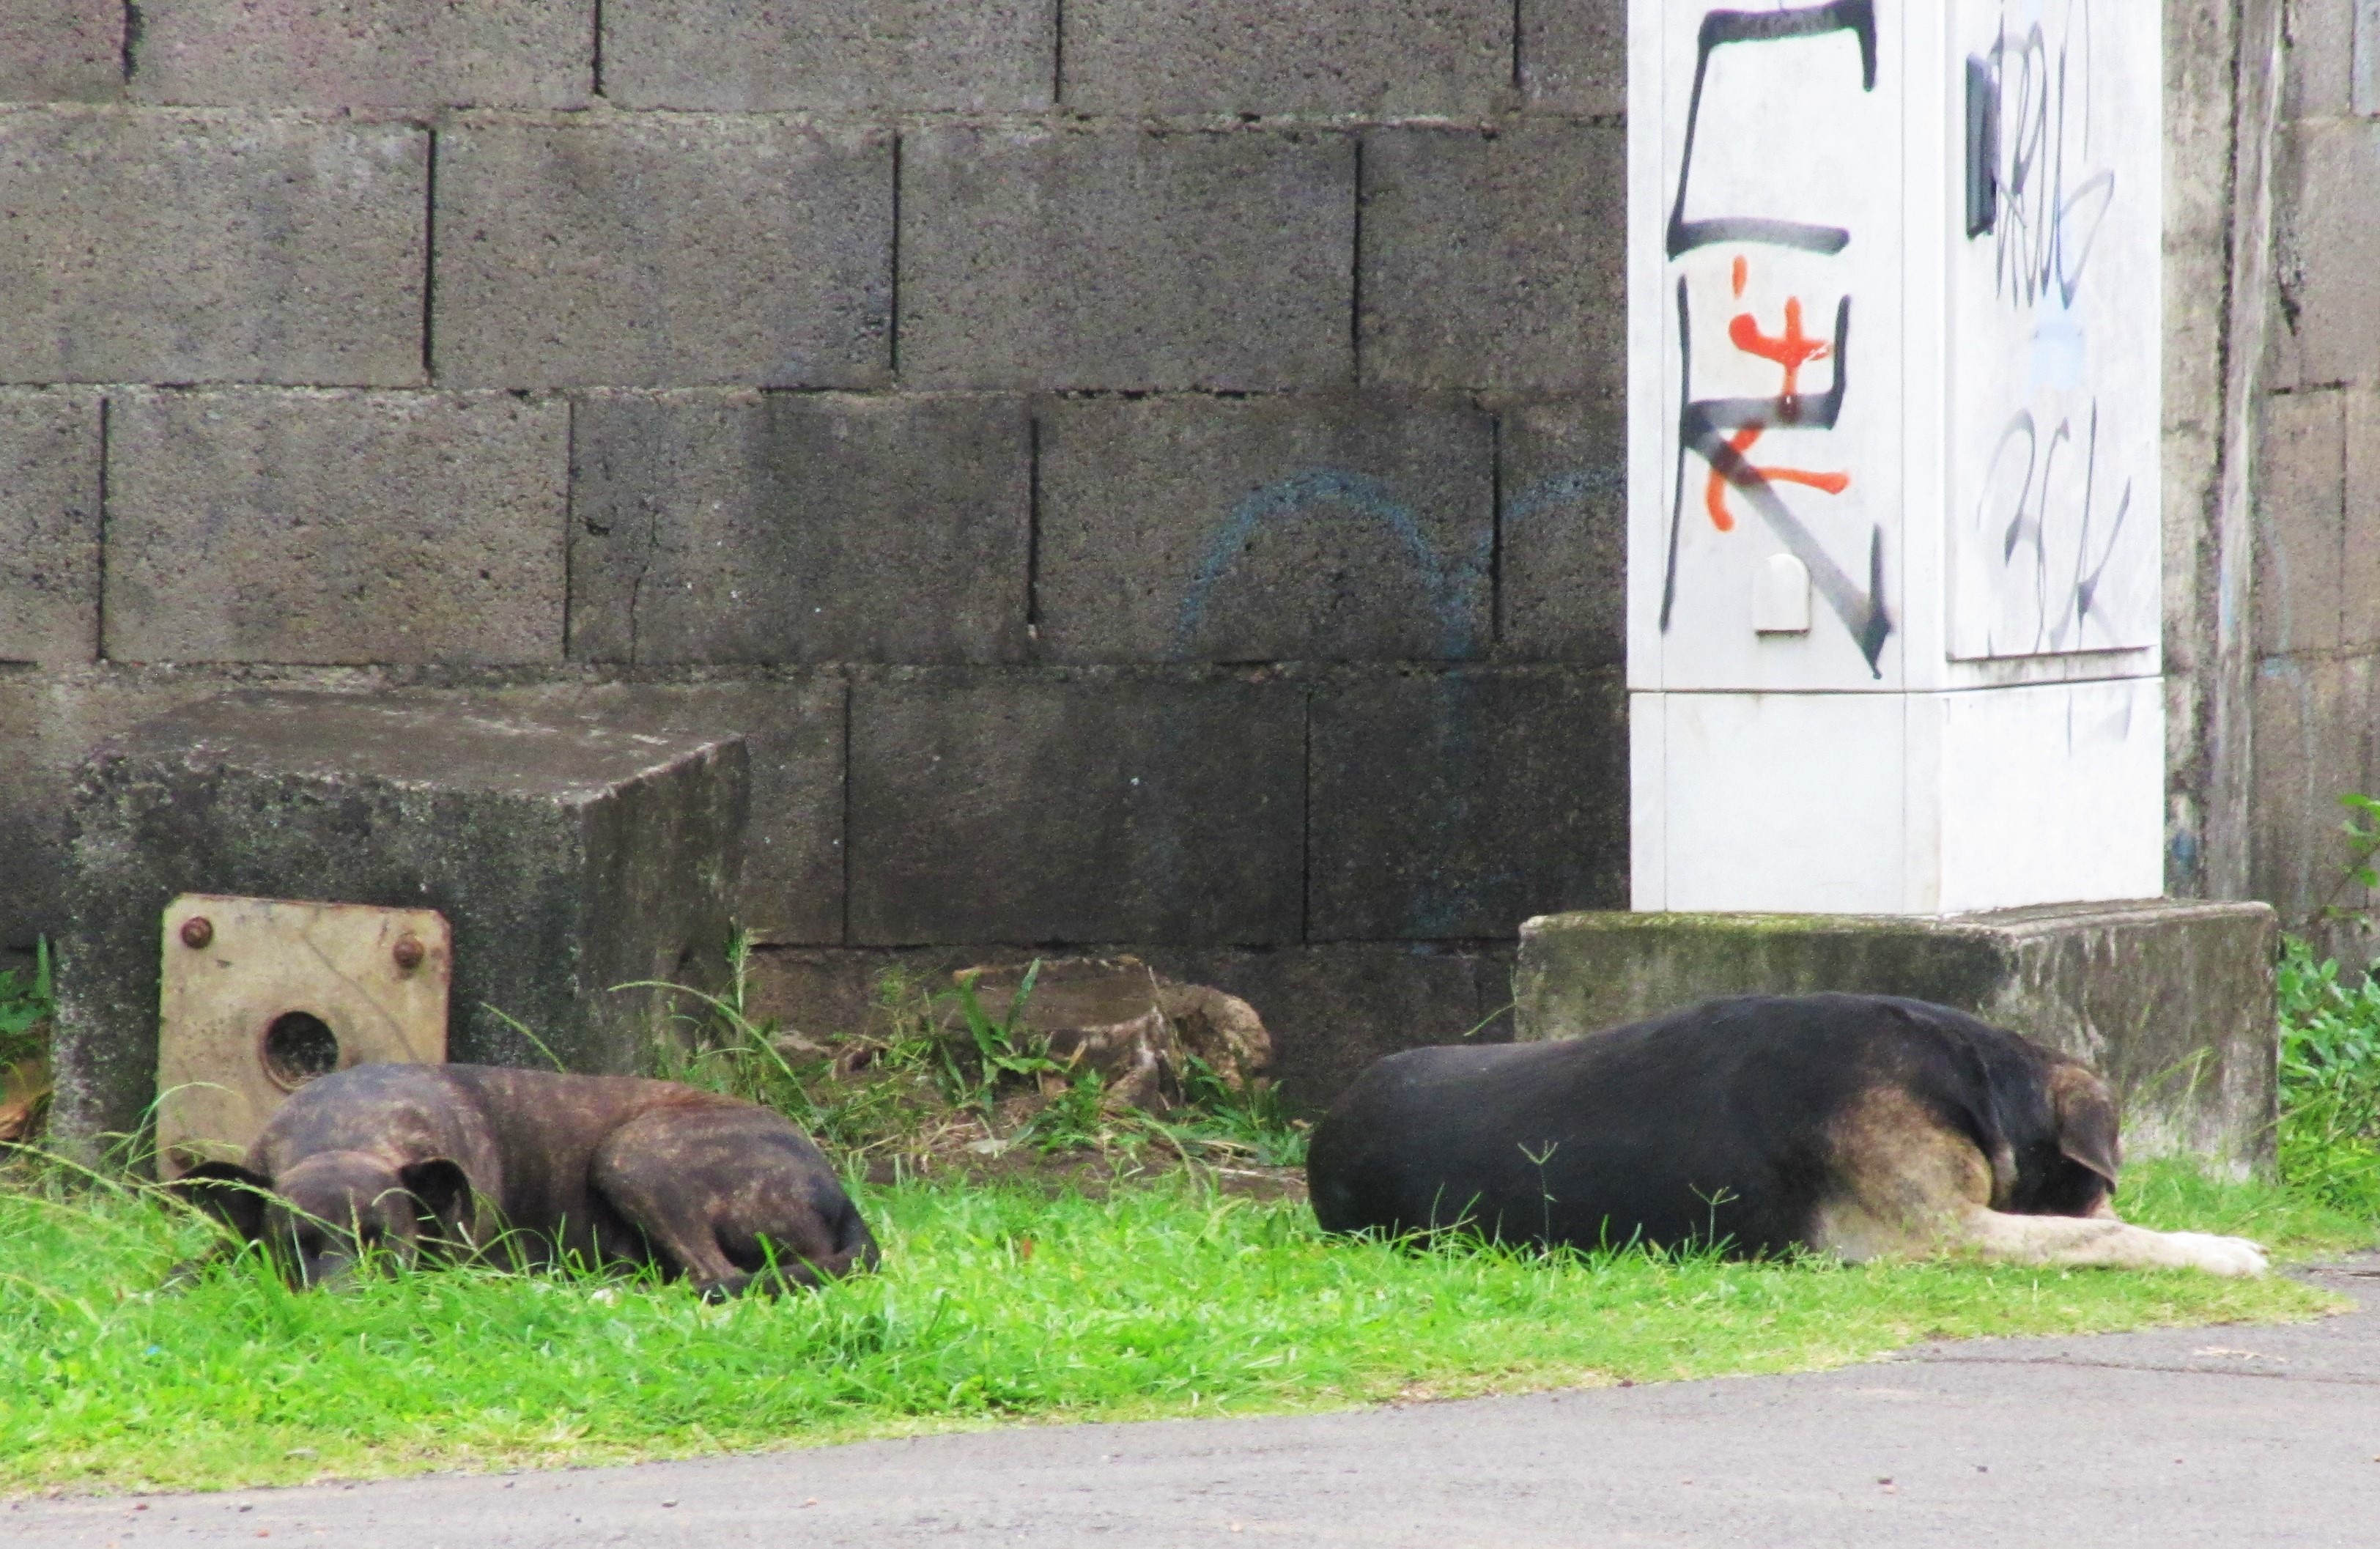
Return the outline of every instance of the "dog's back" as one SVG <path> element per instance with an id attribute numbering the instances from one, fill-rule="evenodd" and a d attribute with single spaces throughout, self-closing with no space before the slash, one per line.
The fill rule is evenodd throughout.
<path id="1" fill-rule="evenodd" d="M 1969 1139 L 1985 1158 L 2007 1157 L 2017 1191 L 2027 1170 L 2057 1172 L 2057 1130 L 2044 1095 L 2044 1069 L 2058 1057 L 2022 1037 L 1947 1008 L 1878 996 L 1822 995 L 1730 998 L 1585 1038 L 1517 1046 L 1430 1047 L 1390 1057 L 1368 1068 L 1313 1133 L 1307 1168 L 1314 1208 L 1325 1229 L 1404 1232 L 1465 1225 L 1493 1237 L 1581 1245 L 1724 1243 L 1737 1253 L 1775 1252 L 1810 1240 L 1816 1214 L 1843 1186 L 1837 1141 L 1846 1117 L 1880 1088 L 1904 1093 L 1919 1120 Z"/>

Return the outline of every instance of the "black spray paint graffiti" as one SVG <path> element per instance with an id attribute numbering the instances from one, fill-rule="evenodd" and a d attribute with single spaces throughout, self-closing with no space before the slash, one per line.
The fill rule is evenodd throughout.
<path id="1" fill-rule="evenodd" d="M 2048 315 L 2081 343 L 2071 312 L 2099 235 L 2108 221 L 2118 186 L 2114 169 L 2089 167 L 2093 51 L 2090 0 L 2070 0 L 2055 48 L 2038 20 L 2017 36 L 2004 9 L 1999 32 L 1987 54 L 1970 58 L 1970 77 L 1990 94 L 1986 115 L 1998 133 L 1974 136 L 1974 152 L 1989 158 L 1989 220 L 1970 228 L 1969 236 L 1994 236 L 1994 294 L 2017 312 Z M 2045 438 L 2033 410 L 2022 407 L 2009 418 L 1985 471 L 1975 532 L 1998 560 L 2007 586 L 1985 638 L 1986 655 L 2024 655 L 2094 648 L 2087 635 L 2100 591 L 2132 504 L 2133 482 L 2127 478 L 2102 533 L 2093 531 L 2099 515 L 2100 405 L 2091 396 L 2083 439 L 2076 445 L 2074 418 L 2062 416 Z M 2054 528 L 2058 512 L 2080 512 L 2069 542 Z"/>
<path id="2" fill-rule="evenodd" d="M 2074 449 L 2071 421 L 2061 419 L 2044 442 L 2031 412 L 2020 411 L 2006 429 L 1986 471 L 1985 502 L 2021 444 L 2023 472 L 2012 502 L 1998 509 L 2004 523 L 1986 509 L 1985 519 L 1999 526 L 1999 558 L 2004 569 L 2030 585 L 2031 638 L 1988 638 L 1987 655 L 2025 655 L 2092 648 L 2083 635 L 2093 620 L 2093 607 L 2131 509 L 2133 490 L 2128 480 L 2095 556 L 2093 530 L 2098 452 L 2098 409 L 2094 403 L 2082 446 Z M 2080 519 L 2074 533 L 2070 564 L 2064 543 L 2053 546 L 2050 529 L 2053 494 L 2061 485 L 2070 490 L 2080 480 Z"/>
<path id="3" fill-rule="evenodd" d="M 1820 596 L 1855 640 L 1873 675 L 1880 676 L 1880 652 L 1894 628 L 1884 600 L 1882 528 L 1872 526 L 1865 589 L 1828 554 L 1765 475 L 1738 450 L 1750 440 L 1729 433 L 1772 429 L 1833 430 L 1847 394 L 1851 297 L 1839 300 L 1831 351 L 1833 384 L 1815 399 L 1789 391 L 1772 398 L 1695 399 L 1693 393 L 1691 304 L 1686 281 L 1681 277 L 1677 291 L 1681 357 L 1681 402 L 1673 500 L 1659 627 L 1668 630 L 1678 589 L 1679 539 L 1684 517 L 1688 452 L 1697 455 L 1758 512 L 1785 546 L 1806 567 Z M 1768 12 L 1715 10 L 1706 14 L 1699 29 L 1695 74 L 1667 244 L 1671 260 L 1694 249 L 1722 243 L 1764 244 L 1824 254 L 1840 252 L 1852 236 L 1840 227 L 1758 217 L 1722 217 L 1689 221 L 1685 216 L 1702 100 L 1712 54 L 1719 47 L 1852 32 L 1862 52 L 1862 91 L 1875 90 L 1878 43 L 1873 0 L 1833 0 L 1824 5 Z"/>
<path id="4" fill-rule="evenodd" d="M 2013 35 L 2004 10 L 2001 29 L 1987 55 L 1970 61 L 1992 90 L 1996 143 L 1976 147 L 1991 158 L 1993 217 L 1986 228 L 1995 236 L 1995 292 L 2019 309 L 2029 309 L 2053 289 L 2061 307 L 2071 307 L 2092 251 L 2113 204 L 2118 183 L 2112 167 L 2089 172 L 2093 50 L 2090 0 L 2069 0 L 2064 29 L 2054 50 L 2038 20 L 2019 38 Z"/>

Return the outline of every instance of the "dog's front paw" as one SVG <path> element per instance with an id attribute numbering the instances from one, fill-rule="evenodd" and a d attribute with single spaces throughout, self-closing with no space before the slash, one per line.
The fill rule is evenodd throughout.
<path id="1" fill-rule="evenodd" d="M 2241 1238 L 2186 1232 L 2170 1234 L 2183 1265 L 2225 1277 L 2254 1277 L 2265 1274 L 2269 1266 L 2265 1253 L 2257 1243 Z"/>

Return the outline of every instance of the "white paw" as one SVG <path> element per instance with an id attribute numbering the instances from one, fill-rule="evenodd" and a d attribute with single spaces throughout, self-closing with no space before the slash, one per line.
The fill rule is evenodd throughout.
<path id="1" fill-rule="evenodd" d="M 2226 1277 L 2254 1277 L 2265 1273 L 2269 1265 L 2261 1246 L 2245 1239 L 2197 1233 L 2179 1232 L 2168 1234 L 2168 1240 L 2178 1251 L 2178 1264 Z"/>

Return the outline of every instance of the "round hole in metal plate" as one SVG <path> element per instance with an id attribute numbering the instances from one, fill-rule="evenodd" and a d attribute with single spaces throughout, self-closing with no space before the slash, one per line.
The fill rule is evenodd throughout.
<path id="1" fill-rule="evenodd" d="M 286 1092 L 338 1069 L 340 1051 L 336 1035 L 325 1021 L 309 1011 L 290 1010 L 277 1017 L 265 1030 L 260 1049 L 266 1076 Z"/>

